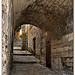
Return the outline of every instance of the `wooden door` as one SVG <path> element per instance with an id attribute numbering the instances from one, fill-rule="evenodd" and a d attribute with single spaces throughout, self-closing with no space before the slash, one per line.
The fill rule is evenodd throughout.
<path id="1" fill-rule="evenodd" d="M 46 39 L 46 67 L 52 68 L 51 67 L 51 46 L 50 37 L 47 36 Z"/>
<path id="2" fill-rule="evenodd" d="M 33 44 L 34 52 L 34 56 L 36 56 L 36 37 L 34 37 L 33 40 Z"/>

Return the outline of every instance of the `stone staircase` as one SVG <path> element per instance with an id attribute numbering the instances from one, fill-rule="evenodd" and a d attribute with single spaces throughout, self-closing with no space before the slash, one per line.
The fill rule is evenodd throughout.
<path id="1" fill-rule="evenodd" d="M 44 66 L 39 64 L 40 62 L 40 60 L 39 60 L 33 56 L 32 55 L 31 53 L 27 51 L 19 50 L 17 49 L 16 51 L 14 48 L 13 53 L 13 60 L 14 64 L 13 62 L 13 68 L 11 72 L 11 75 L 55 75 L 54 72 L 53 72 L 46 67 L 44 67 Z"/>
<path id="2" fill-rule="evenodd" d="M 14 49 L 13 54 L 13 62 L 16 63 L 31 64 L 32 63 L 40 63 L 40 60 L 39 60 L 33 56 L 32 55 L 30 52 L 26 51 L 20 51 L 22 50 L 18 51 L 19 50 L 15 51 Z"/>

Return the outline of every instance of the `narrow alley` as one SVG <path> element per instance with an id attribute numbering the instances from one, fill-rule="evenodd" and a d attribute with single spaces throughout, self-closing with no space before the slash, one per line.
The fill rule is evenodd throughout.
<path id="1" fill-rule="evenodd" d="M 73 0 L 2 0 L 2 74 L 5 75 L 73 75 Z"/>

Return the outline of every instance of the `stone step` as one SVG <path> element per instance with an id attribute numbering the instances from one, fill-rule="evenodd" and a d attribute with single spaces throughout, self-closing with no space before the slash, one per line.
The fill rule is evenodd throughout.
<path id="1" fill-rule="evenodd" d="M 13 49 L 13 51 L 22 51 L 22 49 Z M 24 50 L 23 49 L 23 51 L 24 51 Z"/>
<path id="2" fill-rule="evenodd" d="M 12 55 L 21 56 L 34 56 L 31 54 L 14 54 Z"/>
<path id="3" fill-rule="evenodd" d="M 21 49 L 21 47 L 15 46 L 14 45 L 13 49 Z"/>
<path id="4" fill-rule="evenodd" d="M 21 47 L 21 45 L 14 45 L 16 44 L 12 45 L 16 47 Z"/>
<path id="5" fill-rule="evenodd" d="M 19 51 L 16 50 L 16 52 L 14 49 L 13 54 L 14 55 L 25 56 L 32 56 L 32 54 L 31 53 L 27 51 L 21 51 L 23 50 Z"/>
<path id="6" fill-rule="evenodd" d="M 23 56 L 13 55 L 13 62 L 16 63 L 23 63 L 27 64 L 32 63 L 40 63 L 40 60 L 37 59 L 33 56 Z"/>
<path id="7" fill-rule="evenodd" d="M 20 64 L 35 64 L 35 63 L 39 64 L 41 62 L 33 61 L 29 61 L 31 62 L 27 61 L 29 62 L 25 61 L 13 61 L 13 63 Z"/>

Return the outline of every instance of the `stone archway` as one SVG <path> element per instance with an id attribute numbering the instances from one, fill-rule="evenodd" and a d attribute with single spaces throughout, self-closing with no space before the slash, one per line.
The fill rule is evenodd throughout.
<path id="1" fill-rule="evenodd" d="M 10 0 L 5 1 L 1 1 L 3 2 L 2 6 L 3 8 L 2 13 L 3 11 L 2 19 L 3 17 L 3 26 L 2 24 L 3 32 L 3 36 L 1 37 L 5 38 L 3 40 L 3 59 L 4 57 L 3 63 L 6 65 L 3 65 L 3 69 L 4 67 L 6 70 L 2 73 L 6 75 L 6 73 L 8 74 L 10 72 L 8 72 L 9 70 L 11 67 L 11 63 L 12 59 L 11 61 L 12 53 L 12 41 L 11 37 L 13 37 L 13 34 L 15 30 L 19 25 L 26 24 L 28 23 L 36 26 L 42 29 L 43 31 L 47 31 L 49 36 L 51 36 L 51 56 L 52 68 L 61 69 L 65 67 L 70 69 L 71 71 L 73 68 L 73 60 L 72 62 L 73 58 L 73 1 L 71 0 L 51 0 L 53 1 L 49 0 L 21 0 L 23 1 L 17 0 Z M 5 40 L 6 38 L 10 40 L 7 43 Z M 7 51 L 7 54 L 4 53 Z M 5 58 L 7 57 L 9 56 L 9 58 Z M 6 72 L 6 71 L 8 68 L 8 71 Z M 9 67 L 10 65 L 10 67 L 9 69 Z M 12 33 L 9 33 L 10 32 Z M 55 64 L 57 65 L 54 65 Z"/>
<path id="2" fill-rule="evenodd" d="M 22 30 L 21 28 L 22 32 L 23 35 L 21 36 L 24 37 L 20 40 L 22 41 L 21 46 L 22 50 L 26 51 L 27 50 L 34 53 L 35 56 L 41 60 L 41 64 L 47 65 L 46 64 L 46 42 L 47 38 L 46 40 L 47 34 L 47 32 L 43 32 L 43 30 L 38 27 L 37 27 L 33 25 L 28 24 L 25 24 L 21 25 Z M 34 38 L 34 36 L 36 39 L 36 43 Z M 50 39 L 49 41 L 51 41 Z M 36 52 L 35 50 L 36 48 Z M 19 41 L 19 40 L 18 39 L 18 41 Z M 17 45 L 18 47 L 18 44 Z M 35 44 L 36 44 L 36 45 L 35 46 Z M 15 46 L 16 46 L 16 45 L 15 44 Z M 48 52 L 49 52 L 49 51 L 48 50 Z M 50 55 L 51 57 L 51 54 Z M 43 58 L 43 59 L 42 60 L 42 58 Z M 51 58 L 50 57 L 50 59 L 51 59 Z"/>

